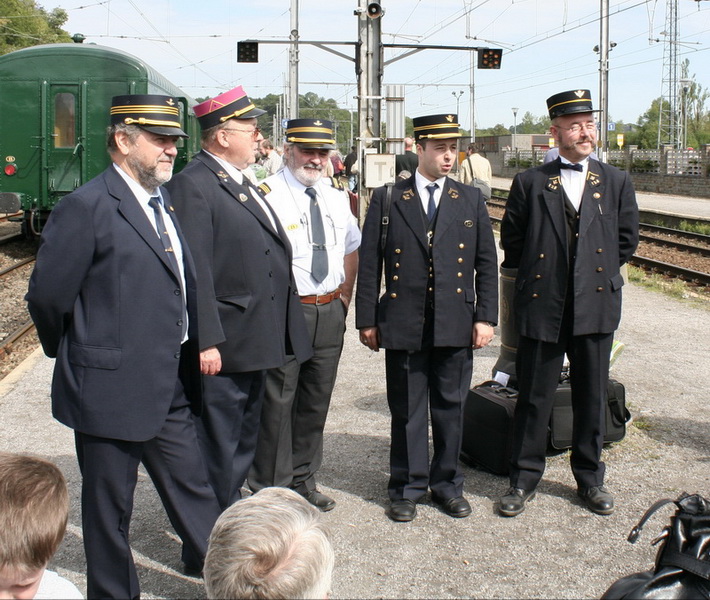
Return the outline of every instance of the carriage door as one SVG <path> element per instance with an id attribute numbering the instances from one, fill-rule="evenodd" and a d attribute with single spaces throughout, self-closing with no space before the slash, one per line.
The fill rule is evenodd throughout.
<path id="1" fill-rule="evenodd" d="M 85 160 L 82 133 L 80 127 L 80 105 L 81 97 L 79 85 L 65 84 L 51 84 L 47 101 L 48 117 L 47 169 L 48 175 L 47 186 L 51 208 L 61 197 L 79 187 L 83 181 Z"/>

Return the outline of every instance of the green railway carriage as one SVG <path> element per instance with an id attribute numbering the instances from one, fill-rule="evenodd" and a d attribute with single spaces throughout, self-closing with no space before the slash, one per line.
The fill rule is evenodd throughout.
<path id="1" fill-rule="evenodd" d="M 111 161 L 106 149 L 106 135 L 112 96 L 125 94 L 162 94 L 176 97 L 179 102 L 182 127 L 191 137 L 179 142 L 175 171 L 181 169 L 199 149 L 199 129 L 191 108 L 195 102 L 139 58 L 118 50 L 91 44 L 52 44 L 25 48 L 0 57 L 0 159 L 2 163 L 0 174 L 0 213 L 22 211 L 23 231 L 30 237 L 38 235 L 51 210 L 64 196 L 103 171 Z"/>

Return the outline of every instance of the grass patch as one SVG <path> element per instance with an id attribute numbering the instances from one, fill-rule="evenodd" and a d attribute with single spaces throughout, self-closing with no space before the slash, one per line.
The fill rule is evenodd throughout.
<path id="1" fill-rule="evenodd" d="M 648 272 L 632 265 L 628 265 L 628 275 L 629 281 L 651 290 L 662 293 L 677 299 L 696 301 L 701 304 L 706 305 L 710 310 L 710 292 L 707 288 L 692 286 L 679 279 L 671 279 L 661 274 Z"/>
<path id="2" fill-rule="evenodd" d="M 678 228 L 681 230 L 706 235 L 710 235 L 710 224 L 697 222 L 689 222 L 684 220 L 680 222 Z"/>
<path id="3" fill-rule="evenodd" d="M 634 418 L 632 425 L 638 429 L 642 431 L 650 431 L 654 429 L 653 424 L 644 416 L 640 416 Z"/>

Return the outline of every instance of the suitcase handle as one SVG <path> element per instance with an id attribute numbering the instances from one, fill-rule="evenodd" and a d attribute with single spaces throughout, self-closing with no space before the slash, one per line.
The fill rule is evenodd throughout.
<path id="1" fill-rule="evenodd" d="M 474 386 L 474 389 L 486 387 L 495 389 L 498 392 L 509 398 L 517 398 L 518 392 L 516 389 L 505 386 L 494 380 L 489 380 L 478 385 Z"/>

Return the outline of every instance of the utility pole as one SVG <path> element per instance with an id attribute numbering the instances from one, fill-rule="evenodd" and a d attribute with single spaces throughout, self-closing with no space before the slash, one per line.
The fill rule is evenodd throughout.
<path id="1" fill-rule="evenodd" d="M 599 149 L 602 162 L 607 162 L 609 117 L 608 112 L 608 80 L 609 62 L 608 58 L 609 48 L 609 0 L 601 0 L 600 15 L 600 34 L 599 57 L 599 92 L 600 98 L 599 105 L 600 111 L 599 128 Z"/>
<path id="2" fill-rule="evenodd" d="M 298 46 L 299 36 L 299 18 L 298 20 L 299 5 L 298 0 L 291 0 L 290 17 L 291 29 L 290 36 L 289 65 L 289 88 L 287 114 L 287 119 L 293 119 L 298 118 L 299 112 L 298 74 L 299 52 Z"/>
<path id="3" fill-rule="evenodd" d="M 682 138 L 680 121 L 678 112 L 678 0 L 667 0 L 666 26 L 661 35 L 665 34 L 663 57 L 662 95 L 659 113 L 658 147 L 664 144 L 668 144 L 677 149 Z"/>

